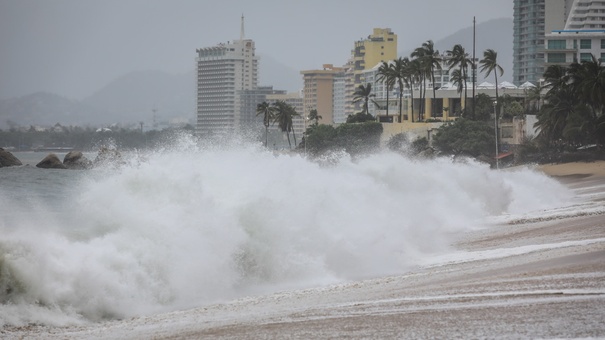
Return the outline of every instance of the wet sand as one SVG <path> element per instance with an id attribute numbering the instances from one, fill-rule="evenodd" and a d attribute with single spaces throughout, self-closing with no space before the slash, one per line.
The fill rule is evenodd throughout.
<path id="1" fill-rule="evenodd" d="M 87 327 L 49 328 L 37 326 L 1 330 L 0 337 L 17 338 L 145 338 L 166 339 L 189 338 L 223 338 L 227 339 L 286 338 L 308 339 L 323 338 L 411 338 L 605 338 L 605 220 L 605 211 L 599 207 L 605 205 L 605 162 L 539 166 L 540 170 L 560 180 L 597 208 L 582 214 L 575 214 L 573 209 L 561 211 L 546 218 L 518 220 L 459 235 L 455 248 L 459 250 L 447 258 L 433 259 L 404 275 L 364 280 L 319 288 L 286 292 L 243 299 L 196 309 L 105 323 Z"/>

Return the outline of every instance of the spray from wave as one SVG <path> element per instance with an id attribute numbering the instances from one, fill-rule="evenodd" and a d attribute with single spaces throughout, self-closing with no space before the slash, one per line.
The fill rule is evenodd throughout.
<path id="1" fill-rule="evenodd" d="M 255 146 L 235 148 L 199 148 L 189 141 L 176 148 L 163 150 L 150 155 L 143 161 L 117 169 L 93 170 L 75 179 L 78 190 L 50 208 L 39 204 L 27 208 L 7 206 L 5 211 L 21 211 L 8 222 L 0 220 L 0 324 L 44 323 L 57 325 L 149 314 L 201 305 L 251 294 L 404 272 L 417 264 L 425 255 L 448 252 L 450 235 L 480 226 L 491 216 L 543 209 L 561 204 L 569 198 L 567 190 L 554 181 L 534 171 L 496 172 L 476 163 L 456 163 L 446 159 L 416 161 L 391 153 L 378 154 L 354 161 L 344 156 L 329 166 L 323 166 L 297 155 L 277 155 Z"/>

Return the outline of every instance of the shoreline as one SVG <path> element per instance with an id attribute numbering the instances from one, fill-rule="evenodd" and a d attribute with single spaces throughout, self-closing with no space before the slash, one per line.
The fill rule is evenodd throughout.
<path id="1" fill-rule="evenodd" d="M 605 161 L 594 161 L 592 162 L 572 162 L 568 163 L 546 164 L 539 165 L 535 168 L 551 177 L 564 178 L 574 178 L 605 177 Z"/>
<path id="2" fill-rule="evenodd" d="M 63 327 L 27 326 L 22 328 L 0 329 L 0 335 L 10 338 L 150 338 L 159 339 L 192 338 L 244 339 L 255 338 L 508 338 L 605 338 L 605 246 L 605 209 L 599 207 L 595 213 L 575 215 L 571 214 L 550 218 L 494 225 L 462 234 L 453 244 L 455 251 L 439 261 L 434 259 L 405 273 L 314 288 L 250 297 L 186 310 L 81 326 Z M 598 208 L 605 199 L 605 161 L 540 165 L 533 168 L 560 181 L 576 193 L 591 191 L 589 203 Z"/>

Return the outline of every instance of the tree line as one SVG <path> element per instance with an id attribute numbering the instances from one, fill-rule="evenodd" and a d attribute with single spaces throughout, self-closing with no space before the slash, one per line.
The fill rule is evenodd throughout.
<path id="1" fill-rule="evenodd" d="M 411 121 L 414 122 L 414 88 L 418 88 L 420 99 L 418 111 L 418 120 L 423 122 L 424 118 L 427 81 L 431 81 L 433 95 L 431 100 L 432 116 L 437 115 L 435 102 L 436 98 L 435 72 L 443 69 L 442 64 L 447 65 L 450 76 L 450 80 L 457 89 L 462 104 L 464 92 L 464 105 L 467 109 L 469 69 L 473 72 L 478 67 L 461 44 L 456 44 L 452 49 L 445 52 L 446 58 L 435 48 L 432 40 L 428 40 L 412 52 L 409 57 L 403 57 L 390 61 L 383 61 L 378 70 L 377 80 L 385 84 L 387 96 L 386 101 L 386 116 L 389 117 L 389 95 L 397 84 L 399 103 L 398 119 L 401 123 L 403 116 L 403 93 L 405 88 L 409 88 L 411 96 Z M 347 122 L 355 122 L 366 121 L 375 119 L 369 113 L 369 103 L 373 101 L 377 105 L 373 98 L 371 82 L 356 88 L 354 95 L 354 102 L 363 101 L 362 110 L 354 115 L 349 117 Z M 483 58 L 478 63 L 486 77 L 494 74 L 496 85 L 498 84 L 498 73 L 502 76 L 504 72 L 503 68 L 498 64 L 497 52 L 492 49 L 484 50 Z M 473 101 L 472 111 L 460 111 L 456 113 L 473 119 L 475 114 Z M 498 92 L 496 87 L 496 100 L 498 100 Z"/>

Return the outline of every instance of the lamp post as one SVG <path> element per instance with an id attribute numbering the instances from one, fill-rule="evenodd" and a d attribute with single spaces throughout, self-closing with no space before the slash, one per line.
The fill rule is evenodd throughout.
<path id="1" fill-rule="evenodd" d="M 493 102 L 494 108 L 494 116 L 495 136 L 495 144 L 496 152 L 495 156 L 496 160 L 496 169 L 499 169 L 499 161 L 498 156 L 499 152 L 498 143 L 498 133 L 497 114 L 497 101 L 495 101 Z"/>

